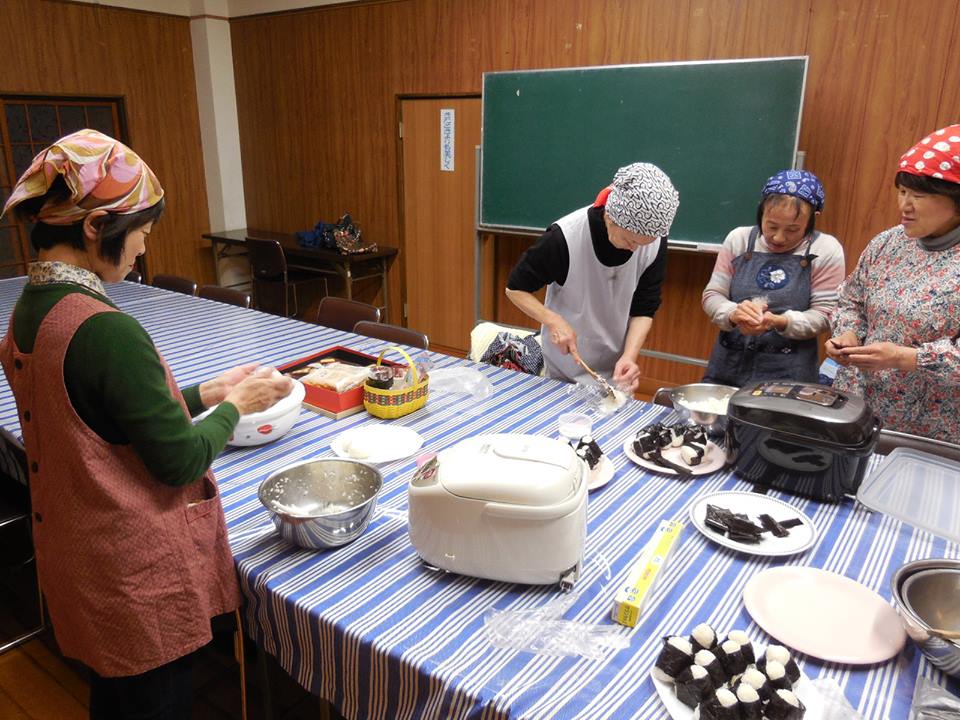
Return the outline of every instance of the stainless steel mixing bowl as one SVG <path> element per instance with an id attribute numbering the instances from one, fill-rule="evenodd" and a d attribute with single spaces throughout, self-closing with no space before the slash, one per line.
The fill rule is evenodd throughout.
<path id="1" fill-rule="evenodd" d="M 322 459 L 292 465 L 275 472 L 260 484 L 258 497 L 270 513 L 280 535 L 289 542 L 309 549 L 324 549 L 337 547 L 353 541 L 363 532 L 373 515 L 383 480 L 380 471 L 374 467 L 357 461 L 338 459 Z"/>
<path id="2" fill-rule="evenodd" d="M 931 628 L 946 630 L 960 630 L 960 561 L 945 559 L 925 559 L 908 563 L 897 570 L 891 581 L 892 596 L 906 632 L 930 661 L 949 675 L 960 678 L 960 644 L 930 634 Z"/>
<path id="3" fill-rule="evenodd" d="M 706 426 L 709 433 L 715 435 L 722 435 L 726 429 L 727 413 L 713 413 L 695 409 L 696 405 L 708 401 L 729 399 L 739 388 L 730 386 L 706 383 L 696 383 L 669 388 L 659 388 L 654 396 L 654 402 L 658 403 L 658 398 L 662 399 L 668 396 L 671 404 L 685 420 L 691 420 L 695 423 Z"/>

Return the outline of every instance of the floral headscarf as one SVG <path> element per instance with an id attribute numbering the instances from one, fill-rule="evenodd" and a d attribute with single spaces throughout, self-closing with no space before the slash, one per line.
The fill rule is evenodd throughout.
<path id="1" fill-rule="evenodd" d="M 66 225 L 78 222 L 93 210 L 103 210 L 118 214 L 129 214 L 153 207 L 163 196 L 164 192 L 155 175 L 139 156 L 124 144 L 95 130 L 85 129 L 65 136 L 38 154 L 16 184 L 3 209 L 1 216 L 27 199 L 44 196 L 58 176 L 63 176 L 71 196 L 59 202 L 47 202 L 38 212 L 34 220 L 53 225 Z"/>

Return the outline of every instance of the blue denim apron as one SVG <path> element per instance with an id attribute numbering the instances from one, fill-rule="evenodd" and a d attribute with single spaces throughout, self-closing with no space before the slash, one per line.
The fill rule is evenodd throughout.
<path id="1" fill-rule="evenodd" d="M 704 381 L 741 387 L 754 381 L 782 379 L 809 382 L 817 382 L 818 350 L 816 338 L 797 340 L 787 338 L 772 329 L 758 336 L 745 336 L 735 327 L 729 331 L 721 331 L 712 351 Z M 769 311 L 780 315 L 787 310 L 803 311 L 809 309 L 811 296 L 811 263 L 817 257 L 809 252 L 819 233 L 815 231 L 809 239 L 803 254 L 758 252 L 753 251 L 761 228 L 755 226 L 750 234 L 746 251 L 732 261 L 734 271 L 731 279 L 730 300 L 737 303 L 759 296 L 766 296 Z"/>

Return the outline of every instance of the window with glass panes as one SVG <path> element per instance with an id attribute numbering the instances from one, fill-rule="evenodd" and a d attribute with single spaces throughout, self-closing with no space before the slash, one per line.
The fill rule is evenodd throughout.
<path id="1" fill-rule="evenodd" d="M 0 189 L 0 207 L 5 202 L 18 178 L 30 165 L 35 155 L 60 137 L 80 129 L 91 128 L 121 140 L 125 138 L 121 98 L 50 97 L 5 95 L 0 94 Z M 26 274 L 26 265 L 36 256 L 29 242 L 30 224 L 15 222 L 12 217 L 6 216 L 0 219 L 0 279 Z"/>

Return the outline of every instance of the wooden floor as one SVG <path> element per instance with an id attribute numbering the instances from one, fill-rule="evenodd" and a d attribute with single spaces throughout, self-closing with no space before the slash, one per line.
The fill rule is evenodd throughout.
<path id="1" fill-rule="evenodd" d="M 88 700 L 89 692 L 87 682 L 55 655 L 39 640 L 34 640 L 0 656 L 0 718 L 7 720 L 33 719 L 40 720 L 84 720 L 88 715 Z"/>
<path id="2" fill-rule="evenodd" d="M 38 639 L 0 655 L 0 717 L 4 720 L 84 720 L 88 717 L 89 687 L 83 670 L 64 660 L 44 640 Z M 233 658 L 214 647 L 203 650 L 203 658 L 194 668 L 195 703 L 193 718 L 197 720 L 231 720 L 241 718 L 238 666 Z M 327 704 L 306 692 L 285 675 L 271 658 L 269 662 L 273 696 L 273 715 L 280 720 L 333 720 L 339 717 Z M 248 667 L 248 719 L 255 720 L 265 717 L 258 673 L 254 660 Z"/>

